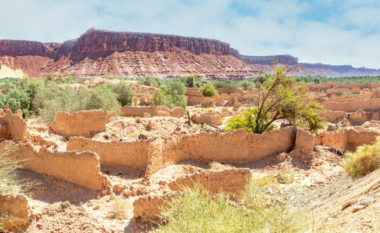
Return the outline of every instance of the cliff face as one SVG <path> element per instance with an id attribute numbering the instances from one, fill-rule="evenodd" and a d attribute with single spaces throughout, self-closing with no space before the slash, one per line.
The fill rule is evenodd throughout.
<path id="1" fill-rule="evenodd" d="M 241 58 L 242 60 L 248 64 L 253 64 L 268 65 L 272 65 L 276 62 L 274 61 L 278 61 L 278 64 L 287 65 L 297 65 L 298 63 L 298 58 L 294 57 L 290 55 L 285 55 L 265 56 L 246 56 L 242 55 Z"/>
<path id="2" fill-rule="evenodd" d="M 240 58 L 238 51 L 230 48 L 229 44 L 215 40 L 167 35 L 140 33 L 134 33 L 114 32 L 94 30 L 89 30 L 77 40 L 76 44 L 74 47 L 73 52 L 78 54 L 80 53 L 105 52 L 113 52 L 136 51 L 153 52 L 160 51 L 165 52 L 163 51 L 174 52 L 173 48 L 178 48 L 185 51 L 188 51 L 197 55 L 203 54 L 222 55 L 230 55 Z"/>
<path id="3" fill-rule="evenodd" d="M 23 41 L 0 41 L 0 66 L 5 65 L 13 69 L 22 70 L 27 76 L 43 76 L 49 73 L 69 75 L 81 77 L 96 77 L 104 75 L 112 75 L 134 77 L 143 77 L 149 75 L 168 78 L 189 74 L 194 74 L 204 78 L 239 79 L 257 74 L 257 70 L 241 61 L 239 51 L 230 48 L 229 44 L 215 40 L 167 35 L 140 33 L 111 32 L 91 29 L 77 39 L 66 42 L 62 44 L 56 43 L 46 43 Z"/>
<path id="4" fill-rule="evenodd" d="M 264 56 L 241 56 L 237 50 L 230 48 L 229 44 L 216 40 L 168 35 L 142 33 L 114 32 L 90 29 L 79 38 L 61 43 L 45 43 L 26 41 L 0 40 L 0 77 L 17 76 L 45 76 L 49 73 L 86 77 L 97 77 L 105 75 L 136 77 L 152 76 L 170 78 L 190 74 L 205 78 L 220 79 L 231 79 L 236 80 L 255 75 L 273 71 L 272 66 L 277 59 L 279 64 L 289 66 L 290 74 L 332 77 L 370 75 L 380 75 L 380 70 L 356 69 L 349 66 L 331 66 L 319 64 L 298 64 L 298 58 L 288 55 Z"/>

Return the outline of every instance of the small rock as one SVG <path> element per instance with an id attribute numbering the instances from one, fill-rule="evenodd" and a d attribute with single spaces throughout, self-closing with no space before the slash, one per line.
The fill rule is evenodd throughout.
<path id="1" fill-rule="evenodd" d="M 277 155 L 276 158 L 277 160 L 281 162 L 285 161 L 288 156 L 286 153 L 281 153 Z"/>
<path id="2" fill-rule="evenodd" d="M 101 206 L 96 206 L 92 209 L 94 210 L 98 210 L 100 207 Z"/>
<path id="3" fill-rule="evenodd" d="M 107 190 L 102 190 L 101 193 L 102 195 L 106 195 L 107 194 Z"/>
<path id="4" fill-rule="evenodd" d="M 360 205 L 360 204 L 356 206 L 352 209 L 353 214 L 354 213 L 365 208 L 367 206 L 365 205 Z"/>

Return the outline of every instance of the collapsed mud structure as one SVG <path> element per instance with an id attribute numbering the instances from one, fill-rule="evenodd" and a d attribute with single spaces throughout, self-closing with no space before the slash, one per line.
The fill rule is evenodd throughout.
<path id="1" fill-rule="evenodd" d="M 14 215 L 23 220 L 6 225 L 8 229 L 15 231 L 20 228 L 27 231 L 52 231 L 61 232 L 73 230 L 58 222 L 75 216 L 83 222 L 91 222 L 91 228 L 101 232 L 140 232 L 148 229 L 146 223 L 159 220 L 158 216 L 163 208 L 186 188 L 193 188 L 197 182 L 214 195 L 221 191 L 239 197 L 250 180 L 276 174 L 280 171 L 287 173 L 296 173 L 300 183 L 308 187 L 329 183 L 342 173 L 342 154 L 336 151 L 353 151 L 360 146 L 374 142 L 380 133 L 378 87 L 367 84 L 344 86 L 362 98 L 346 96 L 331 91 L 341 87 L 336 82 L 323 85 L 308 86 L 312 99 L 325 106 L 326 130 L 313 134 L 296 126 L 276 125 L 277 129 L 259 135 L 240 130 L 224 133 L 226 119 L 238 115 L 240 111 L 257 104 L 258 90 L 244 91 L 231 87 L 218 89 L 219 94 L 209 98 L 197 93 L 193 88 L 187 88 L 188 106 L 186 116 L 183 108 L 170 109 L 163 106 L 146 106 L 152 98 L 153 89 L 135 99 L 135 107 L 123 106 L 118 114 L 101 110 L 82 111 L 71 114 L 62 112 L 57 115 L 54 123 L 49 126 L 42 125 L 35 119 L 23 119 L 20 111 L 14 114 L 7 108 L 0 111 L 1 135 L 3 141 L 0 145 L 1 149 L 11 149 L 7 155 L 20 161 L 24 167 L 20 172 L 23 177 L 43 181 L 33 186 L 29 197 L 14 195 L 0 199 L 0 214 L 14 210 Z M 112 208 L 111 203 L 118 198 L 124 198 L 130 205 L 126 219 L 116 223 L 105 214 Z M 92 88 L 108 82 L 117 83 L 121 80 L 95 79 L 71 88 Z M 85 230 L 86 226 L 70 220 L 78 229 Z M 135 83 L 132 89 L 146 91 L 140 85 Z M 45 216 L 55 216 L 57 221 Z"/>

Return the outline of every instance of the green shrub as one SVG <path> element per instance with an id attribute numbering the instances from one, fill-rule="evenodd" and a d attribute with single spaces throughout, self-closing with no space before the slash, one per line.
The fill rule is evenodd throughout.
<path id="1" fill-rule="evenodd" d="M 177 197 L 168 202 L 168 206 L 161 215 L 161 219 L 163 219 L 165 224 L 159 226 L 159 232 L 209 232 L 207 233 L 220 232 L 307 232 L 307 220 L 304 212 L 296 208 L 288 202 L 290 195 L 283 194 L 280 201 L 275 200 L 269 204 L 270 198 L 268 190 L 262 188 L 251 181 L 241 198 L 232 200 L 229 196 L 222 194 L 211 197 L 210 193 L 196 184 L 193 190 L 187 189 Z"/>
<path id="2" fill-rule="evenodd" d="M 213 96 L 219 93 L 217 91 L 211 83 L 207 83 L 207 84 L 197 90 L 198 93 L 202 92 L 204 96 L 209 97 Z"/>
<path id="3" fill-rule="evenodd" d="M 128 85 L 124 82 L 120 82 L 119 84 L 108 84 L 107 87 L 108 87 L 117 95 L 117 99 L 121 105 L 121 106 L 128 105 L 130 106 L 133 105 L 133 100 L 134 94 L 135 94 L 130 85 Z"/>
<path id="4" fill-rule="evenodd" d="M 188 75 L 186 76 L 182 76 L 178 78 L 171 80 L 174 82 L 180 82 L 184 83 L 186 87 L 197 87 L 198 83 L 199 85 L 200 83 L 199 79 L 200 80 L 197 76 L 192 75 Z"/>
<path id="5" fill-rule="evenodd" d="M 354 94 L 349 91 L 348 92 L 344 92 L 340 95 L 343 96 L 350 96 L 354 98 L 355 98 L 358 96 Z"/>
<path id="6" fill-rule="evenodd" d="M 138 83 L 148 86 L 160 86 L 164 84 L 164 80 L 160 78 L 153 78 L 149 76 L 146 77 L 138 80 Z"/>
<path id="7" fill-rule="evenodd" d="M 255 89 L 255 84 L 252 82 L 250 82 L 246 80 L 244 80 L 241 84 L 243 90 L 251 90 Z"/>
<path id="8" fill-rule="evenodd" d="M 380 167 L 380 137 L 378 137 L 375 143 L 371 145 L 365 145 L 361 147 L 355 152 L 351 153 L 347 153 L 345 156 L 346 159 L 343 167 L 348 176 L 355 178 L 359 178 L 368 174 L 372 172 Z"/>
<path id="9" fill-rule="evenodd" d="M 232 84 L 225 81 L 226 82 L 224 82 L 217 81 L 213 83 L 214 88 L 224 88 L 228 87 L 233 86 Z M 231 82 L 230 80 L 227 81 Z"/>
<path id="10" fill-rule="evenodd" d="M 160 89 L 155 90 L 153 94 L 153 103 L 155 106 L 164 105 L 171 109 L 177 107 L 183 107 L 186 111 L 187 101 L 187 97 L 185 96 L 186 90 L 186 86 L 181 82 L 172 82 L 166 84 Z"/>
<path id="11" fill-rule="evenodd" d="M 101 109 L 105 111 L 114 111 L 119 114 L 121 106 L 118 100 L 118 94 L 114 93 L 111 87 L 106 85 L 101 85 L 93 89 L 87 91 L 81 89 L 77 90 L 70 88 L 61 89 L 54 83 L 51 82 L 38 89 L 38 90 L 32 104 L 34 111 L 47 123 L 53 123 L 58 112 L 67 112 L 71 113 L 82 110 Z"/>
<path id="12" fill-rule="evenodd" d="M 9 105 L 10 110 L 14 113 L 19 109 L 23 111 L 23 117 L 28 117 L 31 113 L 30 109 L 31 105 L 31 100 L 29 94 L 24 90 L 18 90 L 14 89 L 9 91 L 5 94 L 0 95 L 0 108 L 4 108 L 6 104 L 10 104 Z"/>

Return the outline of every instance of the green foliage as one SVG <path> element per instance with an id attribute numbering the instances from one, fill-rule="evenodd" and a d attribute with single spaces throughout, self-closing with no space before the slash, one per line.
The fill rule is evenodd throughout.
<path id="1" fill-rule="evenodd" d="M 56 84 L 51 82 L 38 89 L 38 90 L 32 104 L 34 111 L 47 123 L 52 123 L 55 119 L 57 113 L 63 111 L 71 113 L 82 110 L 101 109 L 105 111 L 114 111 L 119 114 L 121 105 L 118 100 L 119 95 L 111 90 L 114 89 L 106 85 L 101 85 L 93 89 L 87 91 L 81 89 L 77 90 L 70 88 L 61 89 Z"/>
<path id="2" fill-rule="evenodd" d="M 297 85 L 294 78 L 290 78 L 286 76 L 286 68 L 281 66 L 276 65 L 274 75 L 266 80 L 262 85 L 259 96 L 258 107 L 249 109 L 248 111 L 243 112 L 238 116 L 230 119 L 227 123 L 226 131 L 232 131 L 238 128 L 242 128 L 250 132 L 261 134 L 272 129 L 273 129 L 273 122 L 280 119 L 286 119 L 290 122 L 305 127 L 314 132 L 319 129 L 323 129 L 323 117 L 321 117 L 322 106 L 312 101 L 308 102 L 307 89 L 304 85 Z"/>
<path id="3" fill-rule="evenodd" d="M 316 84 L 319 83 L 334 82 L 338 82 L 342 84 L 347 84 L 351 82 L 358 83 L 358 84 L 369 83 L 380 83 L 380 78 L 375 76 L 371 76 L 353 77 L 341 77 L 337 78 L 335 77 L 331 78 L 321 77 L 314 77 L 308 76 L 306 77 L 297 77 L 296 79 L 298 82 L 305 81 L 303 82 L 308 83 L 312 82 Z"/>
<path id="4" fill-rule="evenodd" d="M 198 80 L 201 80 L 196 76 L 192 75 L 188 75 L 186 76 L 182 76 L 178 78 L 174 79 L 173 78 L 173 82 L 180 82 L 184 83 L 186 87 L 196 87 L 202 83 Z"/>
<path id="5" fill-rule="evenodd" d="M 138 83 L 148 86 L 160 86 L 164 84 L 164 80 L 160 78 L 153 78 L 149 76 L 146 77 L 138 80 Z"/>
<path id="6" fill-rule="evenodd" d="M 168 207 L 164 209 L 160 217 L 163 219 L 165 224 L 159 226 L 158 232 L 207 232 L 209 233 L 218 232 L 307 232 L 307 220 L 304 212 L 296 208 L 289 202 L 290 194 L 282 194 L 281 201 L 274 197 L 274 201 L 268 204 L 268 196 L 270 199 L 270 194 L 268 190 L 260 187 L 251 181 L 241 198 L 237 198 L 231 199 L 228 195 L 222 194 L 211 196 L 209 192 L 196 184 L 193 190 L 187 189 L 177 197 L 168 202 Z"/>
<path id="7" fill-rule="evenodd" d="M 355 98 L 358 96 L 354 94 L 349 91 L 348 92 L 344 92 L 340 95 L 343 96 L 350 96 L 354 98 Z"/>
<path id="8" fill-rule="evenodd" d="M 186 111 L 187 101 L 187 97 L 185 96 L 186 90 L 186 86 L 181 82 L 173 82 L 165 84 L 161 89 L 154 90 L 156 91 L 153 94 L 153 104 L 157 106 L 162 105 L 164 105 L 171 109 L 175 107 L 183 107 Z"/>
<path id="9" fill-rule="evenodd" d="M 237 129 L 243 129 L 247 131 L 247 132 L 262 133 L 269 131 L 274 129 L 274 126 L 272 125 L 265 127 L 268 122 L 269 122 L 270 114 L 266 113 L 267 114 L 260 117 L 259 116 L 259 109 L 257 108 L 250 108 L 246 111 L 240 112 L 239 116 L 228 119 L 227 122 L 225 130 L 226 132 L 233 131 Z M 258 119 L 258 122 L 256 122 L 256 119 Z"/>
<path id="10" fill-rule="evenodd" d="M 368 174 L 374 171 L 380 167 L 380 137 L 378 137 L 375 143 L 371 145 L 365 145 L 361 147 L 355 152 L 351 153 L 347 153 L 345 156 L 346 159 L 343 167 L 348 176 L 355 178 L 359 178 Z"/>
<path id="11" fill-rule="evenodd" d="M 31 102 L 29 94 L 24 90 L 18 90 L 14 89 L 9 91 L 5 94 L 0 95 L 0 108 L 4 108 L 6 104 L 10 104 L 9 105 L 10 110 L 14 113 L 19 109 L 23 111 L 23 117 L 28 117 L 31 113 L 30 109 L 31 105 Z"/>
<path id="12" fill-rule="evenodd" d="M 128 85 L 124 82 L 120 82 L 119 84 L 108 84 L 107 86 L 117 95 L 117 99 L 121 105 L 121 106 L 128 105 L 130 106 L 133 105 L 133 100 L 134 94 L 135 94 L 130 85 Z"/>
<path id="13" fill-rule="evenodd" d="M 233 86 L 233 84 L 231 84 L 231 80 L 227 80 L 230 82 L 224 81 L 226 82 L 217 81 L 213 83 L 213 86 L 216 88 L 225 88 Z"/>
<path id="14" fill-rule="evenodd" d="M 197 90 L 197 94 L 198 93 L 202 92 L 203 95 L 207 97 L 210 97 L 215 95 L 218 94 L 217 90 L 216 90 L 212 84 L 212 83 L 208 82 L 210 83 L 208 83 L 202 87 Z"/>
<path id="15" fill-rule="evenodd" d="M 244 80 L 241 84 L 243 90 L 251 90 L 255 89 L 255 83 L 253 82 L 247 81 L 249 80 Z"/>

